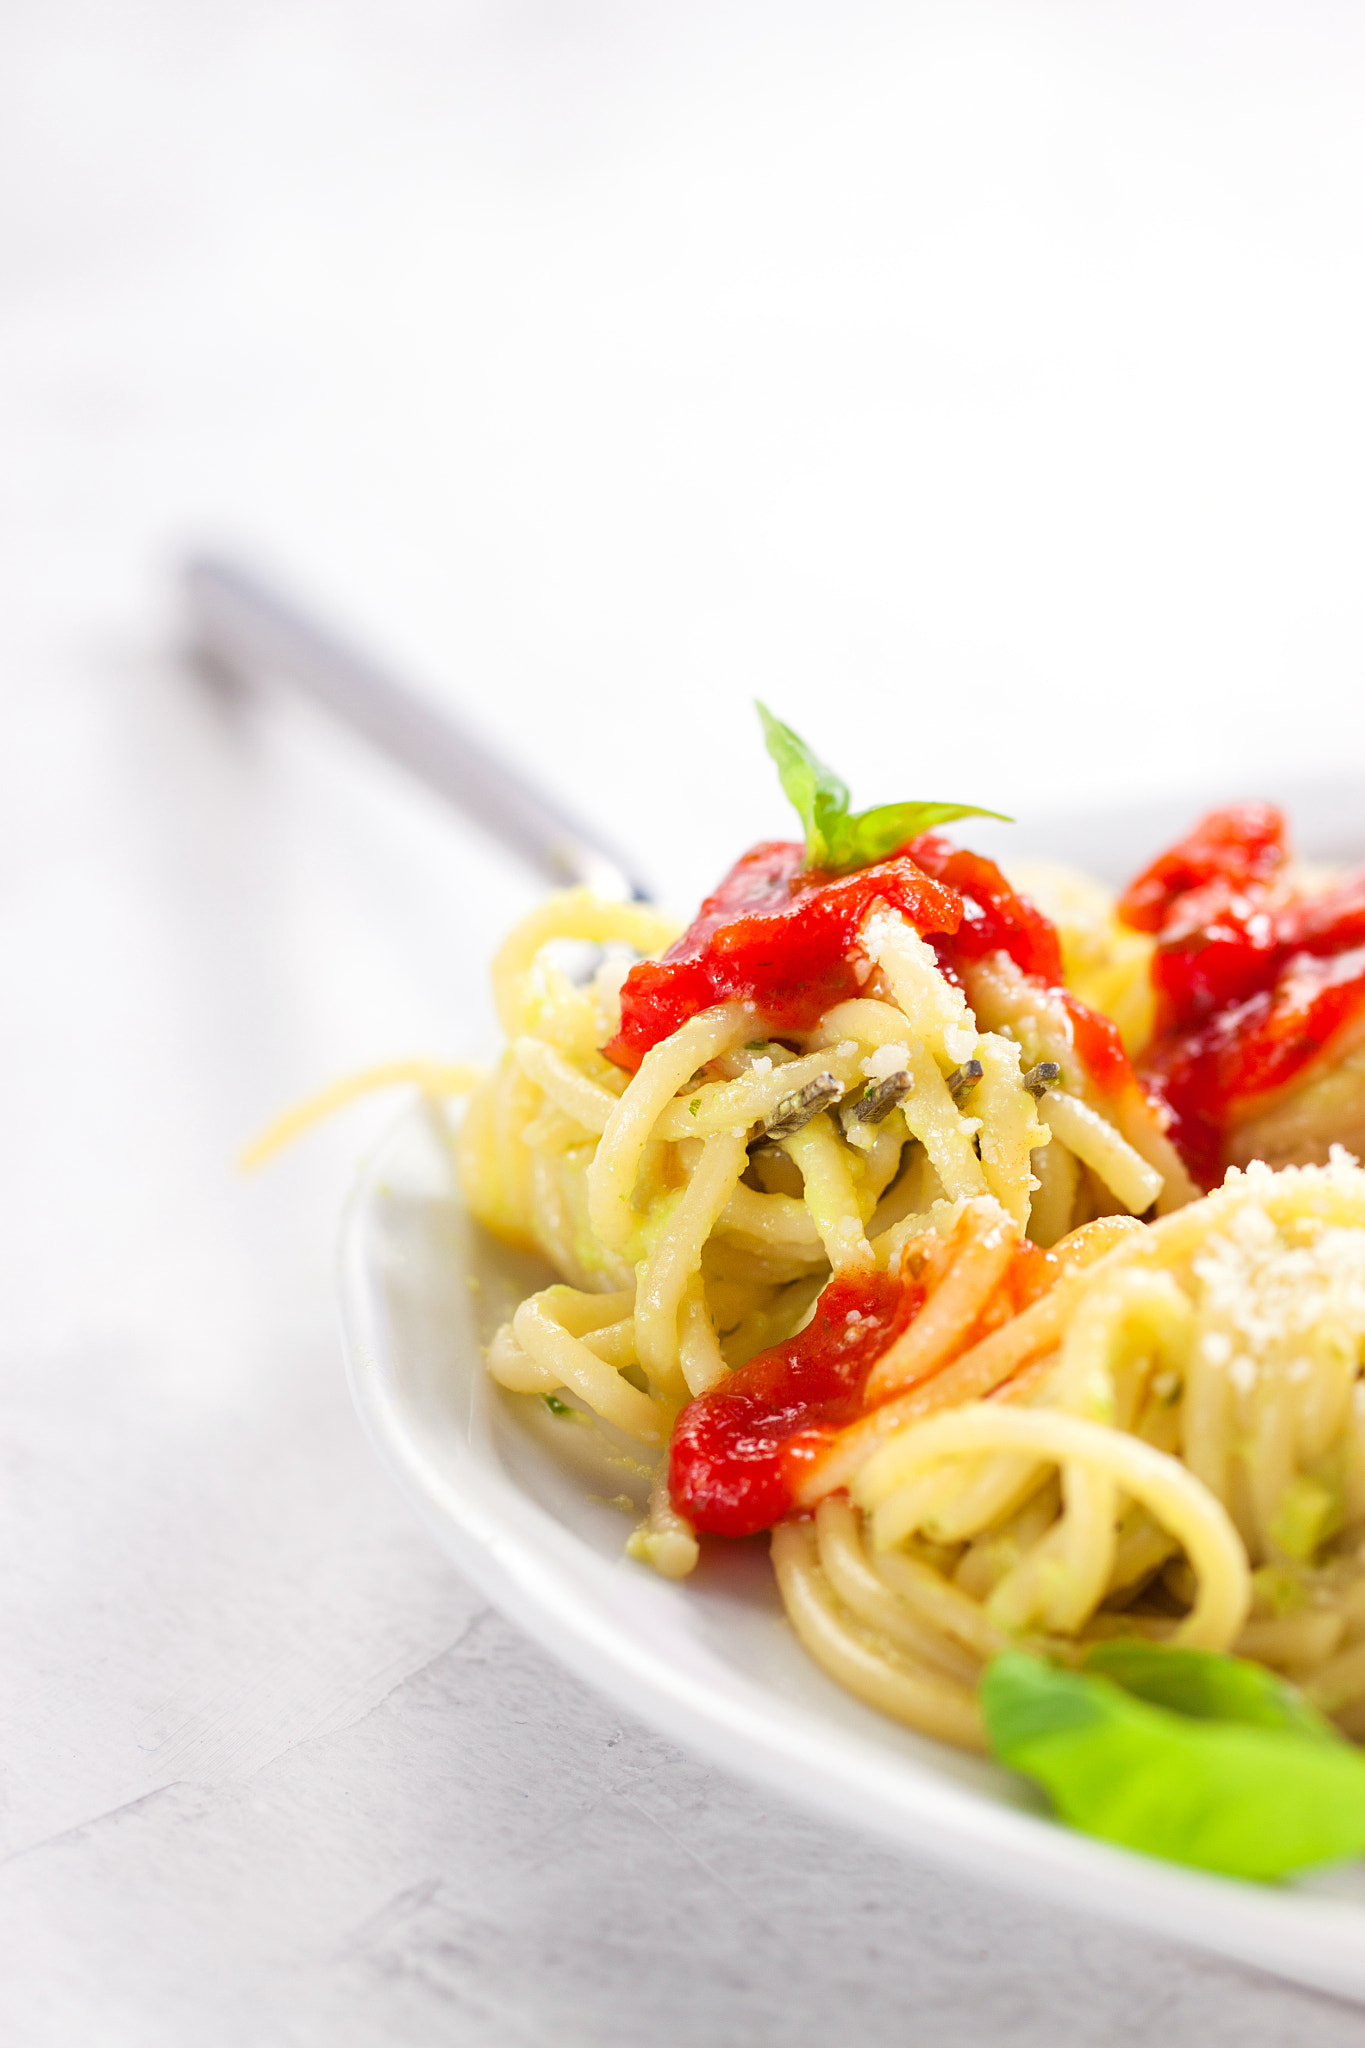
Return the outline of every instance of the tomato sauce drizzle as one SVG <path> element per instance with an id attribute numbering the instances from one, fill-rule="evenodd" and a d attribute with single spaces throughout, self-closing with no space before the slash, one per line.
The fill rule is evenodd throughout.
<path id="1" fill-rule="evenodd" d="M 1074 1043 L 1081 1062 L 1101 1091 L 1116 1100 L 1127 1090 L 1140 1088 L 1140 1083 L 1123 1044 L 1118 1028 L 1109 1017 L 1085 1004 L 1068 989 L 1060 988 L 1057 992 L 1071 1022 Z"/>
<path id="2" fill-rule="evenodd" d="M 1158 1005 L 1154 1037 L 1141 1062 L 1142 1074 L 1173 1114 L 1169 1134 L 1200 1184 L 1210 1188 L 1222 1179 L 1228 1130 L 1246 1105 L 1286 1087 L 1358 1017 L 1365 1003 L 1365 875 L 1354 875 L 1314 899 L 1295 898 L 1285 885 L 1289 854 L 1283 815 L 1271 805 L 1244 804 L 1212 812 L 1132 883 L 1118 906 L 1123 921 L 1158 938 L 1151 974 Z"/>
<path id="3" fill-rule="evenodd" d="M 680 939 L 658 961 L 642 961 L 629 972 L 622 990 L 621 1028 L 604 1052 L 632 1072 L 648 1050 L 701 1010 L 728 1000 L 751 1000 L 762 1015 L 762 1029 L 773 1035 L 812 1029 L 827 1008 L 860 992 L 867 969 L 858 952 L 860 928 L 878 901 L 898 910 L 933 947 L 944 972 L 960 983 L 960 964 L 1002 949 L 1026 972 L 1055 987 L 1063 979 L 1060 949 L 1054 927 L 1032 904 L 1012 889 L 994 862 L 926 833 L 886 860 L 841 876 L 803 868 L 804 849 L 796 842 L 764 842 L 738 860 Z"/>
<path id="4" fill-rule="evenodd" d="M 718 1387 L 692 1401 L 679 1417 L 670 1446 L 669 1485 L 673 1504 L 698 1530 L 732 1537 L 747 1536 L 772 1526 L 794 1506 L 787 1452 L 799 1438 L 808 1444 L 813 1430 L 821 1441 L 863 1413 L 863 1390 L 873 1365 L 918 1312 L 925 1295 L 914 1280 L 875 1272 L 830 1280 L 811 1321 L 798 1335 L 742 1365 Z"/>
<path id="5" fill-rule="evenodd" d="M 670 1493 L 674 1506 L 700 1531 L 729 1536 L 746 1536 L 770 1527 L 794 1508 L 797 1482 L 819 1461 L 839 1431 L 867 1411 L 865 1387 L 872 1368 L 922 1309 L 927 1287 L 917 1278 L 876 1272 L 831 1280 L 809 1325 L 794 1338 L 755 1357 L 716 1388 L 691 1402 L 678 1420 L 670 1451 Z M 1002 1279 L 944 1364 L 1029 1305 L 1054 1284 L 1063 1269 L 1055 1255 L 1021 1239 Z"/>
<path id="6" fill-rule="evenodd" d="M 1030 902 L 1013 889 L 995 862 L 966 849 L 957 848 L 937 834 L 926 833 L 910 843 L 906 850 L 926 873 L 953 888 L 963 900 L 962 918 L 949 937 L 932 939 L 941 967 L 953 980 L 960 980 L 959 962 L 979 959 L 1003 949 L 1023 972 L 1037 976 L 1050 987 L 1061 984 L 1063 971 L 1060 945 L 1054 925 Z"/>
<path id="7" fill-rule="evenodd" d="M 766 842 L 754 847 L 733 866 L 680 939 L 658 961 L 644 960 L 631 969 L 622 989 L 621 1029 L 603 1051 L 619 1065 L 634 1071 L 645 1054 L 693 1015 L 716 1004 L 734 1000 L 754 1002 L 763 1018 L 755 1033 L 811 1030 L 827 1008 L 860 992 L 857 946 L 862 923 L 878 900 L 900 911 L 920 934 L 954 931 L 965 914 L 958 892 L 927 875 L 905 852 L 843 876 L 803 869 L 804 847 L 794 842 Z"/>

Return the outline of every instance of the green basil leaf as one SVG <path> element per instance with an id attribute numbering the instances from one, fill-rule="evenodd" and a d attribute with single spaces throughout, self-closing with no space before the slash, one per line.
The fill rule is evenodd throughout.
<path id="1" fill-rule="evenodd" d="M 869 865 L 886 857 L 920 833 L 959 818 L 975 816 L 999 818 L 1012 823 L 1001 814 L 970 805 L 931 802 L 884 805 L 850 815 L 848 787 L 795 732 L 757 702 L 768 752 L 777 766 L 783 790 L 800 816 L 806 838 L 806 866 L 838 873 Z"/>
<path id="2" fill-rule="evenodd" d="M 1106 1677 L 1149 1703 L 1197 1719 L 1232 1721 L 1295 1733 L 1314 1740 L 1344 1741 L 1339 1731 L 1288 1682 L 1249 1659 L 1170 1646 L 1139 1639 L 1118 1639 L 1091 1647 L 1082 1664 L 1087 1673 Z"/>
<path id="3" fill-rule="evenodd" d="M 789 726 L 777 720 L 760 701 L 757 706 L 762 721 L 767 750 L 777 766 L 784 792 L 800 816 L 806 835 L 807 866 L 824 868 L 841 863 L 846 851 L 849 792 L 842 780 L 822 762 Z"/>
<path id="4" fill-rule="evenodd" d="M 1243 1720 L 1194 1720 L 1134 1697 L 1106 1677 L 1066 1671 L 1032 1655 L 1011 1651 L 991 1661 L 981 1683 L 980 1697 L 991 1747 L 998 1758 L 1043 1784 L 1061 1817 L 1078 1828 L 1145 1853 L 1238 1877 L 1265 1880 L 1365 1852 L 1365 1760 L 1348 1744 Z"/>
<path id="5" fill-rule="evenodd" d="M 927 801 L 885 805 L 855 814 L 849 819 L 851 855 L 846 864 L 851 867 L 866 865 L 886 857 L 915 837 L 941 824 L 965 817 L 987 817 L 1013 823 L 1006 815 L 970 805 Z"/>

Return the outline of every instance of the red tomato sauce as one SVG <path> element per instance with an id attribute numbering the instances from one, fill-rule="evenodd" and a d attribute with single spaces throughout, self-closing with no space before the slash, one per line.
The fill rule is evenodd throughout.
<path id="1" fill-rule="evenodd" d="M 963 1335 L 962 1346 L 964 1350 L 1004 1322 L 1010 1320 L 1051 1288 L 1063 1271 L 1062 1261 L 1055 1254 L 1024 1238 L 1016 1244 L 1010 1264 L 975 1322 Z"/>
<path id="2" fill-rule="evenodd" d="M 1186 838 L 1160 856 L 1130 884 L 1118 906 L 1118 914 L 1131 928 L 1155 934 L 1162 931 L 1181 900 L 1211 881 L 1240 889 L 1273 881 L 1287 860 L 1284 817 L 1273 805 L 1241 804 L 1208 813 Z"/>
<path id="3" fill-rule="evenodd" d="M 897 910 L 933 945 L 943 971 L 960 982 L 959 964 L 1003 948 L 1024 971 L 1056 986 L 1063 974 L 1055 929 L 1032 904 L 1013 890 L 995 863 L 927 833 L 890 858 L 839 877 L 803 868 L 804 849 L 795 842 L 767 842 L 755 847 L 737 862 L 679 940 L 657 961 L 643 961 L 631 970 L 622 989 L 621 1031 L 603 1050 L 621 1066 L 634 1071 L 647 1051 L 700 1011 L 726 1000 L 753 1001 L 762 1015 L 761 1030 L 773 1035 L 812 1029 L 826 1009 L 859 993 L 867 969 L 858 952 L 861 925 L 879 900 Z"/>
<path id="4" fill-rule="evenodd" d="M 872 1367 L 919 1310 L 925 1296 L 916 1283 L 887 1273 L 831 1279 L 807 1328 L 787 1342 L 755 1357 L 714 1389 L 691 1402 L 678 1419 L 670 1447 L 669 1484 L 673 1504 L 698 1530 L 733 1537 L 747 1536 L 772 1526 L 794 1506 L 787 1455 L 794 1441 L 816 1431 L 820 1442 L 863 1412 L 863 1390 Z"/>
<path id="5" fill-rule="evenodd" d="M 939 836 L 928 832 L 910 843 L 907 851 L 925 872 L 953 888 L 963 900 L 963 915 L 949 938 L 933 941 L 943 969 L 958 980 L 958 961 L 979 959 L 1003 949 L 1023 972 L 1037 976 L 1050 987 L 1061 984 L 1063 971 L 1059 940 L 1054 926 L 1028 899 L 1015 892 L 995 863 L 968 850 L 956 848 Z"/>
<path id="6" fill-rule="evenodd" d="M 1351 1024 L 1365 1005 L 1365 876 L 1351 876 L 1318 898 L 1297 900 L 1286 890 L 1284 873 L 1289 857 L 1283 816 L 1271 806 L 1247 804 L 1209 813 L 1186 838 L 1150 866 L 1127 890 L 1118 909 L 1125 922 L 1158 937 L 1151 973 L 1157 1004 L 1155 1036 L 1140 1062 L 1142 1074 L 1173 1113 L 1169 1134 L 1200 1184 L 1210 1188 L 1222 1179 L 1227 1134 L 1241 1107 L 1288 1085 Z"/>
<path id="7" fill-rule="evenodd" d="M 1082 1063 L 1101 1091 L 1116 1099 L 1126 1090 L 1140 1085 L 1116 1025 L 1104 1014 L 1092 1009 L 1064 987 L 1058 992 L 1071 1023 L 1076 1050 Z"/>
<path id="8" fill-rule="evenodd" d="M 875 1273 L 830 1281 L 810 1324 L 794 1338 L 758 1356 L 682 1411 L 670 1448 L 670 1492 L 674 1507 L 702 1532 L 745 1537 L 772 1526 L 794 1507 L 796 1481 L 822 1456 L 838 1432 L 866 1411 L 865 1387 L 872 1368 L 920 1312 L 926 1289 L 912 1277 Z M 962 1334 L 954 1356 L 1021 1311 L 1053 1285 L 1063 1269 L 1055 1255 L 1021 1239 L 1008 1269 L 976 1320 Z"/>
<path id="9" fill-rule="evenodd" d="M 630 1070 L 637 1069 L 644 1054 L 695 1014 L 726 1000 L 753 1001 L 762 1015 L 755 1035 L 812 1030 L 825 1010 L 859 992 L 857 943 L 864 919 L 878 900 L 900 911 L 919 933 L 954 931 L 963 917 L 963 903 L 955 891 L 930 877 L 904 853 L 840 877 L 802 868 L 804 849 L 799 843 L 767 842 L 754 847 L 734 865 L 681 938 L 658 961 L 643 960 L 630 971 L 623 988 L 620 1032 L 604 1049 L 608 1057 Z"/>

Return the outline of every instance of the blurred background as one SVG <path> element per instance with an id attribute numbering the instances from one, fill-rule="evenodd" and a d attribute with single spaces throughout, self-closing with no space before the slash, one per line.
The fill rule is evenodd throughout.
<path id="1" fill-rule="evenodd" d="M 164 597 L 156 575 L 188 537 L 230 538 L 277 564 L 465 704 L 543 776 L 588 793 L 681 890 L 696 888 L 745 834 L 778 818 L 749 703 L 769 695 L 881 798 L 933 783 L 950 732 L 950 778 L 986 803 L 1033 807 L 1201 781 L 1212 758 L 1254 779 L 1365 746 L 1339 705 L 1361 673 L 1362 399 L 1365 21 L 1348 5 L 805 5 L 396 1 L 52 4 L 3 10 L 3 268 L 9 668 L 53 631 L 144 633 Z"/>
<path id="2" fill-rule="evenodd" d="M 0 11 L 0 1061 L 7 1083 L 7 1334 L 17 1589 L 5 1626 L 21 1651 L 0 1708 L 14 1771 L 4 1825 L 20 1852 L 176 1784 L 203 1790 L 199 1845 L 229 1787 L 366 1714 L 457 1638 L 474 1609 L 372 1474 L 344 1407 L 329 1317 L 333 1215 L 375 1114 L 324 1132 L 255 1185 L 232 1180 L 233 1151 L 278 1106 L 349 1067 L 408 1052 L 479 1055 L 492 1038 L 483 963 L 537 886 L 473 833 L 302 709 L 217 700 L 178 663 L 174 565 L 192 545 L 239 550 L 416 677 L 636 854 L 683 909 L 750 839 L 788 828 L 750 703 L 759 694 L 847 774 L 859 805 L 919 795 L 976 801 L 1035 823 L 1053 813 L 1365 770 L 1365 234 L 1365 14 L 1342 0 L 1011 0 L 783 0 L 384 0 L 7 0 Z M 197 1880 L 164 1841 L 26 1865 L 16 2013 L 46 2041 L 116 2010 L 121 2040 L 154 2041 L 169 1981 L 203 2029 L 189 1972 L 263 1971 L 267 1942 L 220 1904 L 228 1864 L 281 1915 L 280 1970 L 313 1953 L 292 1867 L 264 1883 L 311 1796 L 282 1790 L 275 1835 Z M 368 1843 L 323 1829 L 330 1867 L 355 1878 L 337 1929 L 363 1920 Z M 1108 1947 L 1104 1968 L 1141 2016 L 1147 1950 Z M 139 1900 L 142 1975 L 105 1925 L 113 1895 Z M 752 2023 L 806 1980 L 779 1944 Z M 1078 2041 L 1131 2025 L 1092 1983 Z M 1234 1976 L 1208 1963 L 1183 1980 L 1186 2018 Z M 659 1876 L 613 1838 L 607 1864 L 644 1894 Z M 990 1973 L 919 1957 L 971 2002 Z M 1040 1992 L 1037 2039 L 1070 2038 Z M 1303 2014 L 1269 1990 L 1241 2014 Z M 345 1780 L 389 1787 L 368 1751 Z M 896 2038 L 894 2000 L 865 2038 Z M 383 1769 L 410 1769 L 391 1730 Z"/>

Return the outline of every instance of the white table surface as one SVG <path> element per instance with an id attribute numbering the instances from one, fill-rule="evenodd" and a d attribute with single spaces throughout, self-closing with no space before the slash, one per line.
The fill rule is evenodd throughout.
<path id="1" fill-rule="evenodd" d="M 757 690 L 846 764 L 862 799 L 956 795 L 1017 809 L 1362 767 L 1364 25 L 1355 7 L 564 5 L 54 3 L 0 17 L 0 897 L 3 1299 L 0 2036 L 15 2048 L 420 2044 L 990 2044 L 1359 2042 L 1359 2011 L 901 1859 L 718 1776 L 570 1681 L 454 1577 L 389 1493 L 346 1407 L 330 1283 L 335 1211 L 387 1108 L 363 1107 L 247 1182 L 231 1156 L 265 1115 L 338 1071 L 411 1050 L 477 1055 L 492 1043 L 483 963 L 534 887 L 468 831 L 301 711 L 223 704 L 176 666 L 167 567 L 187 540 L 233 538 L 278 561 L 604 818 L 684 904 L 744 841 L 783 824 L 747 704 Z"/>

